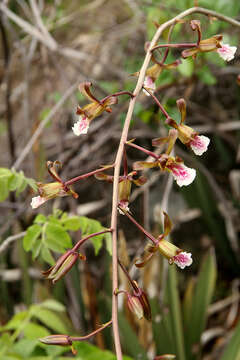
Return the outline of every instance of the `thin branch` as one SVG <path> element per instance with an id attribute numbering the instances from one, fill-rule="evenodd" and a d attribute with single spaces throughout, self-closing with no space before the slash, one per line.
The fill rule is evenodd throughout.
<path id="1" fill-rule="evenodd" d="M 0 246 L 0 254 L 6 250 L 10 244 L 16 240 L 25 236 L 26 232 L 21 232 L 21 233 L 11 236 L 4 240 Z"/>
<path id="2" fill-rule="evenodd" d="M 68 88 L 61 98 L 51 110 L 47 116 L 39 125 L 33 135 L 28 142 L 24 148 L 15 162 L 13 166 L 14 169 L 18 169 L 22 163 L 25 158 L 31 150 L 31 149 L 35 142 L 41 134 L 44 129 L 46 125 L 52 118 L 62 106 L 65 102 L 73 93 L 77 88 L 79 81 L 75 82 L 69 89 Z"/>

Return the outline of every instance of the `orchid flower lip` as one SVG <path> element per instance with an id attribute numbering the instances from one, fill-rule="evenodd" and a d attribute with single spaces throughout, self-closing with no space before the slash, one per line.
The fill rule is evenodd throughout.
<path id="1" fill-rule="evenodd" d="M 74 125 L 72 128 L 73 131 L 76 136 L 82 135 L 83 134 L 87 134 L 89 127 L 89 121 L 87 117 L 85 116 L 80 115 L 79 118 L 79 119 Z"/>
<path id="2" fill-rule="evenodd" d="M 207 151 L 209 143 L 210 143 L 210 139 L 207 137 L 203 135 L 196 135 L 193 140 L 191 140 L 189 144 L 191 148 L 196 155 L 200 156 L 205 152 Z"/>

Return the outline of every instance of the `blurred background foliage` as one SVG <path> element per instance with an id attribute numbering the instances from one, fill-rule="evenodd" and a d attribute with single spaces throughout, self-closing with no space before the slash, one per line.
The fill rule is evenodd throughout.
<path id="1" fill-rule="evenodd" d="M 130 75 L 140 69 L 144 56 L 144 44 L 151 39 L 156 29 L 155 23 L 161 24 L 182 11 L 194 5 L 194 0 L 36 0 L 44 25 L 57 43 L 57 50 L 51 50 L 51 42 L 46 35 L 36 39 L 32 33 L 34 28 L 41 31 L 30 0 L 2 1 L 1 15 L 0 88 L 1 97 L 0 110 L 0 311 L 0 359 L 60 360 L 73 357 L 69 348 L 48 347 L 38 342 L 38 338 L 54 333 L 67 333 L 80 336 L 86 334 L 111 318 L 111 247 L 109 235 L 96 238 L 82 248 L 88 260 L 75 266 L 67 276 L 54 286 L 42 277 L 41 272 L 83 235 L 96 231 L 109 224 L 111 208 L 111 185 L 90 178 L 75 185 L 74 189 L 79 195 L 78 201 L 70 197 L 49 201 L 37 211 L 31 211 L 30 204 L 37 181 L 49 182 L 45 165 L 46 160 L 59 160 L 63 163 L 62 177 L 68 179 L 113 161 L 127 110 L 128 100 L 123 96 L 112 113 L 103 115 L 92 123 L 88 136 L 76 138 L 70 129 L 76 118 L 76 105 L 87 103 L 77 90 L 78 83 L 86 79 L 93 81 L 95 94 L 101 98 L 112 92 L 123 90 L 133 90 L 137 79 Z M 153 359 L 156 354 L 175 353 L 178 360 L 238 360 L 240 355 L 239 288 L 240 255 L 239 248 L 240 175 L 239 166 L 240 157 L 239 138 L 240 134 L 239 107 L 240 90 L 236 80 L 239 72 L 239 49 L 234 60 L 227 64 L 215 53 L 201 54 L 196 61 L 187 58 L 175 71 L 163 71 L 157 83 L 158 89 L 157 95 L 171 116 L 178 120 L 176 100 L 183 96 L 187 102 L 187 124 L 211 138 L 210 150 L 199 160 L 181 145 L 176 148 L 176 153 L 183 158 L 186 164 L 197 169 L 198 174 L 193 184 L 187 188 L 179 189 L 174 185 L 168 198 L 169 214 L 174 224 L 173 241 L 180 247 L 192 252 L 194 260 L 193 267 L 183 271 L 168 266 L 159 256 L 143 269 L 137 270 L 132 266 L 134 259 L 143 253 L 145 240 L 124 217 L 120 217 L 119 246 L 120 256 L 134 278 L 146 289 L 152 305 L 153 322 L 137 321 L 127 310 L 123 299 L 120 300 L 120 329 L 125 359 Z M 167 177 L 156 171 L 146 173 L 149 179 L 148 186 L 133 190 L 131 209 L 135 217 L 157 236 L 161 230 L 161 214 Z M 140 145 L 151 148 L 151 139 L 167 134 L 163 118 L 154 102 L 142 94 L 135 108 L 129 138 L 136 138 Z M 76 344 L 78 352 L 76 358 L 86 360 L 115 359 L 111 331 L 109 327 L 89 342 Z M 239 29 L 212 18 L 195 15 L 193 19 L 201 19 L 203 39 L 218 33 L 224 34 L 224 42 L 237 46 L 239 42 Z M 235 0 L 199 0 L 198 4 L 240 20 L 240 2 Z M 175 26 L 171 42 L 192 42 L 195 36 L 187 22 Z M 23 148 L 38 128 L 42 130 L 25 158 L 21 158 Z M 128 152 L 129 165 L 145 156 L 130 148 Z M 176 49 L 170 52 L 167 63 L 180 57 L 180 52 Z M 127 282 L 120 270 L 120 286 L 128 287 Z M 29 29 L 20 19 L 34 26 Z M 165 32 L 162 41 L 168 38 Z"/>

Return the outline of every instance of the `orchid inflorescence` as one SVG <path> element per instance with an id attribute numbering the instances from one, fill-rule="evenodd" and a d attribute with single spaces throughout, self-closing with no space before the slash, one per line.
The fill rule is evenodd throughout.
<path id="1" fill-rule="evenodd" d="M 196 170 L 186 166 L 182 158 L 171 153 L 177 140 L 192 150 L 194 154 L 200 156 L 207 151 L 210 139 L 204 135 L 200 135 L 192 128 L 185 124 L 186 116 L 186 101 L 182 98 L 178 99 L 176 103 L 181 117 L 180 123 L 171 117 L 154 94 L 157 90 L 156 81 L 163 71 L 174 69 L 182 62 L 180 58 L 169 64 L 165 63 L 170 48 L 184 49 L 181 54 L 184 59 L 190 57 L 194 59 L 201 53 L 212 52 L 217 52 L 225 61 L 233 60 L 237 47 L 222 43 L 223 35 L 215 35 L 210 38 L 202 40 L 202 32 L 199 20 L 191 20 L 190 25 L 192 30 L 197 32 L 198 37 L 196 43 L 167 44 L 155 45 L 151 50 L 151 59 L 154 64 L 146 70 L 142 88 L 145 94 L 151 97 L 159 107 L 166 119 L 165 123 L 169 128 L 167 136 L 152 139 L 152 147 L 160 147 L 165 146 L 165 151 L 159 154 L 135 144 L 135 139 L 125 141 L 122 155 L 123 161 L 123 174 L 117 177 L 117 200 L 119 213 L 126 216 L 151 242 L 146 248 L 146 252 L 143 259 L 135 261 L 136 268 L 144 267 L 157 251 L 167 259 L 170 264 L 175 264 L 182 269 L 192 264 L 192 255 L 176 246 L 166 239 L 173 227 L 168 214 L 164 212 L 164 224 L 163 233 L 156 237 L 147 231 L 135 220 L 130 211 L 129 205 L 131 198 L 132 185 L 141 186 L 145 184 L 147 179 L 144 175 L 139 176 L 138 172 L 146 169 L 157 168 L 161 171 L 170 173 L 179 187 L 191 185 L 196 176 Z M 105 174 L 109 169 L 114 168 L 115 164 L 105 166 L 64 182 L 58 174 L 61 165 L 58 161 L 52 162 L 48 161 L 47 168 L 49 173 L 55 181 L 47 184 L 38 183 L 39 196 L 33 197 L 31 205 L 34 209 L 51 199 L 58 197 L 72 196 L 77 199 L 78 195 L 73 189 L 71 185 L 92 175 L 98 180 L 114 183 L 115 175 Z M 91 102 L 83 107 L 78 106 L 76 113 L 79 117 L 77 122 L 72 127 L 73 133 L 77 136 L 87 134 L 90 125 L 93 120 L 104 112 L 112 112 L 111 106 L 117 104 L 119 95 L 129 95 L 132 99 L 136 96 L 127 90 L 108 95 L 103 100 L 98 100 L 91 92 L 91 82 L 82 82 L 79 87 L 80 92 Z M 147 320 L 151 320 L 151 310 L 146 293 L 139 286 L 136 281 L 132 279 L 119 259 L 118 263 L 127 277 L 131 287 L 131 292 L 125 290 L 113 289 L 113 293 L 117 296 L 122 293 L 126 295 L 128 308 L 141 320 L 144 316 Z M 92 234 L 78 241 L 74 247 L 70 249 L 57 260 L 55 265 L 43 273 L 49 279 L 55 283 L 71 270 L 78 259 L 86 260 L 85 256 L 79 253 L 79 248 L 90 238 L 105 232 L 111 232 L 115 229 L 106 229 L 101 232 Z M 153 161 L 137 161 L 133 163 L 133 169 L 129 173 L 127 159 L 127 147 L 132 147 L 153 158 Z M 73 338 L 67 335 L 52 335 L 40 340 L 46 344 L 71 345 L 73 340 L 84 340 L 92 334 L 79 338 Z M 162 48 L 166 48 L 162 61 L 158 61 L 154 53 Z M 156 359 L 173 359 L 174 355 L 168 354 L 156 357 Z M 113 319 L 94 332 L 92 335 L 112 324 Z M 135 72 L 133 76 L 139 76 L 140 72 Z"/>

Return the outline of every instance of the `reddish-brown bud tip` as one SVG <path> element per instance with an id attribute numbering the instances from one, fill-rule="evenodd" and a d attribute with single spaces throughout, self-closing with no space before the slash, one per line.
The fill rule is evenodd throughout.
<path id="1" fill-rule="evenodd" d="M 57 335 L 52 335 L 42 338 L 39 339 L 39 341 L 45 344 L 50 345 L 58 345 L 65 346 L 72 345 L 72 342 L 69 336 L 68 335 L 64 335 L 56 334 Z"/>

